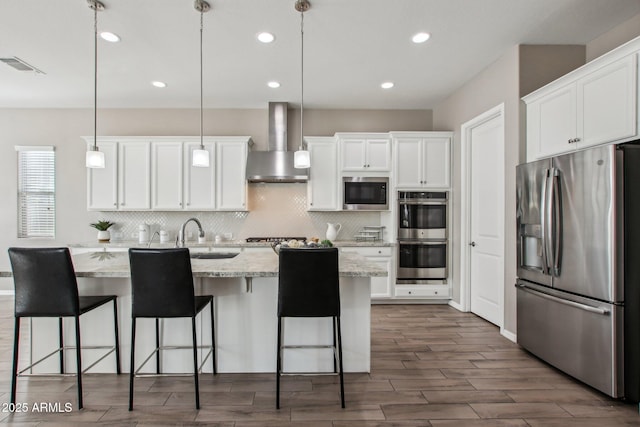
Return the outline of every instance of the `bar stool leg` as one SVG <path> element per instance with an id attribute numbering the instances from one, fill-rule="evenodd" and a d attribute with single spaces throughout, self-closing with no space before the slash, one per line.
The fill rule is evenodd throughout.
<path id="1" fill-rule="evenodd" d="M 280 409 L 280 381 L 282 360 L 281 359 L 281 350 L 282 318 L 278 315 L 278 320 L 277 343 L 277 359 L 276 382 L 276 409 Z"/>
<path id="2" fill-rule="evenodd" d="M 337 356 L 336 335 L 336 317 L 332 317 L 333 333 L 333 346 L 334 356 L 333 361 L 334 373 L 337 373 Z"/>
<path id="3" fill-rule="evenodd" d="M 200 409 L 199 392 L 198 368 L 197 359 L 197 347 L 196 328 L 196 324 L 195 315 L 192 318 L 192 326 L 193 348 L 194 370 L 195 397 L 196 409 Z"/>
<path id="4" fill-rule="evenodd" d="M 16 400 L 17 375 L 18 369 L 18 357 L 19 341 L 20 321 L 20 317 L 15 317 L 14 343 L 13 356 L 12 371 L 11 394 L 11 398 L 10 403 L 15 404 Z"/>
<path id="5" fill-rule="evenodd" d="M 215 344 L 215 328 L 214 311 L 214 307 L 213 307 L 215 299 L 212 299 L 210 303 L 211 326 L 212 334 L 212 355 L 213 371 L 213 375 L 217 375 L 216 347 Z"/>
<path id="6" fill-rule="evenodd" d="M 132 316 L 131 346 L 130 369 L 129 401 L 129 411 L 133 411 L 133 397 L 134 389 L 135 365 L 135 347 L 136 325 L 136 318 Z"/>
<path id="7" fill-rule="evenodd" d="M 340 318 L 335 316 L 337 322 L 338 338 L 338 347 L 339 369 L 340 382 L 341 404 L 342 408 L 345 408 L 344 387 L 343 369 L 342 352 L 342 346 L 341 329 Z"/>
<path id="8" fill-rule="evenodd" d="M 82 374 L 81 349 L 80 330 L 79 316 L 75 316 L 75 323 L 76 345 L 77 371 L 77 379 L 78 399 L 79 409 L 83 409 Z"/>
<path id="9" fill-rule="evenodd" d="M 156 350 L 157 348 L 156 355 L 156 374 L 160 374 L 160 349 L 159 351 L 160 346 L 159 327 L 159 319 L 157 318 L 155 319 L 156 337 Z"/>
<path id="10" fill-rule="evenodd" d="M 115 339 L 115 348 L 116 366 L 117 374 L 121 374 L 121 364 L 120 360 L 119 341 L 119 330 L 118 319 L 117 302 L 117 298 L 114 298 L 113 302 L 114 304 L 114 317 Z"/>
<path id="11" fill-rule="evenodd" d="M 59 322 L 59 347 L 60 349 L 59 354 L 60 374 L 64 374 L 65 370 L 64 355 L 64 349 L 63 328 L 63 319 L 64 318 L 60 317 L 58 318 Z"/>

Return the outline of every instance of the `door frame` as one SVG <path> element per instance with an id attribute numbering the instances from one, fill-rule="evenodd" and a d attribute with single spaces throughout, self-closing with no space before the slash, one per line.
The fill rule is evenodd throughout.
<path id="1" fill-rule="evenodd" d="M 471 240 L 471 217 L 470 213 L 471 201 L 471 136 L 473 129 L 484 124 L 489 121 L 498 118 L 502 118 L 502 130 L 503 134 L 502 145 L 503 153 L 505 146 L 505 124 L 504 115 L 506 106 L 502 103 L 467 121 L 461 125 L 461 211 L 460 244 L 460 272 L 461 284 L 460 305 L 463 311 L 470 312 L 471 308 L 471 281 L 470 274 L 471 250 L 469 244 Z M 500 316 L 501 321 L 499 326 L 502 332 L 504 325 L 504 267 L 502 272 L 502 291 L 499 296 Z M 505 213 L 505 195 L 503 189 L 500 200 L 500 209 Z M 505 179 L 504 161 L 503 162 L 502 174 Z M 504 262 L 504 245 L 503 245 L 502 257 Z M 503 228 L 506 222 L 503 216 Z M 503 239 L 505 234 L 503 229 Z"/>

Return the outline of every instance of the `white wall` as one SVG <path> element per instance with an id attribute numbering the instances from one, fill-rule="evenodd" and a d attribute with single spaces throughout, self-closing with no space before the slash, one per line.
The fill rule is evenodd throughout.
<path id="1" fill-rule="evenodd" d="M 514 46 L 495 62 L 435 108 L 433 114 L 434 130 L 454 130 L 452 155 L 453 159 L 453 240 L 452 248 L 454 257 L 453 262 L 453 300 L 460 304 L 460 249 L 463 244 L 459 231 L 461 222 L 460 201 L 460 175 L 461 161 L 460 138 L 460 126 L 464 123 L 484 112 L 502 103 L 505 104 L 505 226 L 505 299 L 505 321 L 504 328 L 515 333 L 515 294 L 512 290 L 515 279 L 515 217 L 513 208 L 515 201 L 515 170 L 520 150 L 519 123 L 519 110 L 518 47 Z"/>
<path id="2" fill-rule="evenodd" d="M 618 26 L 603 34 L 586 45 L 586 53 L 587 61 L 590 61 L 596 58 L 618 46 L 636 37 L 640 36 L 640 14 L 638 14 Z"/>

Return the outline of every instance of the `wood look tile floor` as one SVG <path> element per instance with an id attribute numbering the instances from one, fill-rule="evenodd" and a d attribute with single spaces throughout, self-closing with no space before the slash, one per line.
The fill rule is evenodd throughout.
<path id="1" fill-rule="evenodd" d="M 19 379 L 17 401 L 31 404 L 41 402 L 71 402 L 75 410 L 69 413 L 30 412 L 9 414 L 5 405 L 9 398 L 13 321 L 13 297 L 0 297 L 0 419 L 0 423 L 24 426 L 62 426 L 79 425 L 146 426 L 180 425 L 184 426 L 255 427 L 295 426 L 310 427 L 524 426 L 541 427 L 640 426 L 637 406 L 612 399 L 574 380 L 533 357 L 499 334 L 497 327 L 469 313 L 462 313 L 444 305 L 373 305 L 372 310 L 372 368 L 370 374 L 345 374 L 346 409 L 340 409 L 337 378 L 332 376 L 306 377 L 286 377 L 282 378 L 281 410 L 275 410 L 275 379 L 273 374 L 205 374 L 200 377 L 202 410 L 195 410 L 191 379 L 170 377 L 136 379 L 135 410 L 128 412 L 128 375 L 88 374 L 84 376 L 84 410 L 77 411 L 75 377 Z"/>

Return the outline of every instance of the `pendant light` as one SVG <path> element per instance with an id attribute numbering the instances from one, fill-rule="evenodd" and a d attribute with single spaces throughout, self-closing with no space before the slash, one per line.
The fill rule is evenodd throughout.
<path id="1" fill-rule="evenodd" d="M 303 148 L 304 140 L 303 124 L 304 106 L 304 12 L 308 10 L 311 6 L 310 2 L 307 0 L 297 0 L 295 4 L 295 9 L 300 12 L 301 20 L 300 26 L 301 40 L 301 100 L 300 123 L 300 145 L 299 150 L 294 153 L 294 168 L 305 169 L 310 167 L 310 153 Z"/>
<path id="2" fill-rule="evenodd" d="M 205 148 L 203 142 L 203 14 L 209 11 L 210 7 L 209 3 L 203 0 L 195 0 L 194 5 L 195 9 L 200 12 L 200 148 L 192 151 L 192 166 L 197 167 L 209 167 L 210 165 L 209 157 L 210 157 L 209 153 Z"/>
<path id="3" fill-rule="evenodd" d="M 104 4 L 97 0 L 87 0 L 88 5 L 94 12 L 94 138 L 93 145 L 86 153 L 86 168 L 105 168 L 105 157 L 104 153 L 99 151 L 97 144 L 97 45 L 98 41 L 97 22 L 97 12 L 104 10 Z"/>

